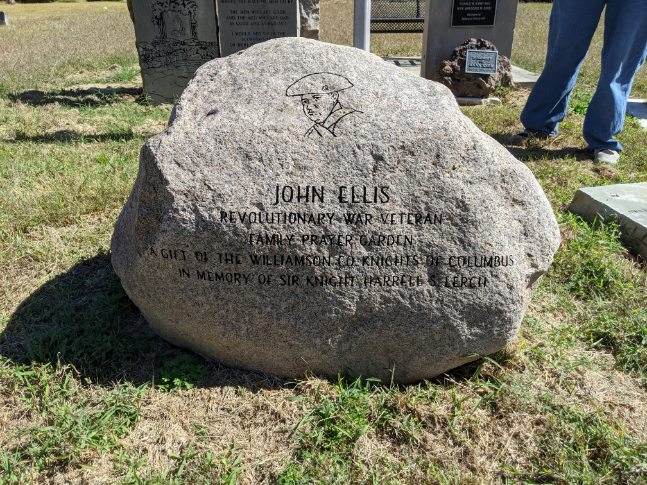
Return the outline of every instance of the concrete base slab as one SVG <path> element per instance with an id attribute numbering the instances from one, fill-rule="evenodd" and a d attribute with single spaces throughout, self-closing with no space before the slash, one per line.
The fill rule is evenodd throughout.
<path id="1" fill-rule="evenodd" d="M 532 88 L 537 80 L 539 75 L 513 65 L 512 70 L 513 81 L 517 87 Z M 408 71 L 416 75 L 421 75 L 421 59 L 413 57 L 394 57 L 392 58 L 385 58 L 385 61 L 389 62 Z"/>
<path id="2" fill-rule="evenodd" d="M 492 105 L 501 105 L 502 103 L 501 99 L 493 96 L 488 98 L 468 97 L 456 97 L 457 103 L 461 106 L 469 106 Z"/>
<path id="3" fill-rule="evenodd" d="M 637 118 L 638 122 L 643 128 L 647 129 L 647 99 L 629 98 L 627 106 L 627 114 L 628 114 Z"/>
<path id="4" fill-rule="evenodd" d="M 409 72 L 418 76 L 422 75 L 421 74 L 421 59 L 413 57 L 395 57 L 391 58 L 384 58 L 385 61 L 393 64 L 404 69 Z"/>
<path id="5" fill-rule="evenodd" d="M 576 194 L 569 208 L 571 212 L 578 214 L 588 221 L 593 221 L 596 217 L 605 220 L 616 219 L 620 226 L 622 240 L 631 252 L 640 256 L 647 261 L 647 183 L 635 183 L 581 188 Z"/>
<path id="6" fill-rule="evenodd" d="M 540 75 L 514 65 L 512 65 L 512 75 L 514 84 L 518 87 L 522 87 L 530 89 L 534 86 L 538 79 Z"/>

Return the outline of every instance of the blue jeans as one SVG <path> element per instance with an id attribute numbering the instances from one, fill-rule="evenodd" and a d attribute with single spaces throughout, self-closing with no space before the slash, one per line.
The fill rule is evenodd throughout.
<path id="1" fill-rule="evenodd" d="M 647 56 L 647 0 L 554 0 L 550 21 L 547 57 L 544 69 L 530 96 L 521 116 L 521 120 L 526 129 L 549 135 L 557 134 L 559 122 L 563 120 L 567 112 L 569 98 L 575 85 L 578 73 L 600 19 L 603 10 L 606 5 L 604 37 L 601 64 L 601 73 L 596 91 L 589 105 L 583 126 L 584 137 L 591 149 L 609 149 L 620 151 L 623 146 L 613 137 L 621 131 L 624 124 L 627 101 L 635 75 Z"/>

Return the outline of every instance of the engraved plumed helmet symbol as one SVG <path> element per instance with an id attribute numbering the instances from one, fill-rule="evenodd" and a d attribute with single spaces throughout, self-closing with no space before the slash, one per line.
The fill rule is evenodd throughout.
<path id="1" fill-rule="evenodd" d="M 313 94 L 331 94 L 349 89 L 354 86 L 351 81 L 345 77 L 338 74 L 325 72 L 321 73 L 314 73 L 303 77 L 288 87 L 286 91 L 286 96 L 301 96 Z"/>

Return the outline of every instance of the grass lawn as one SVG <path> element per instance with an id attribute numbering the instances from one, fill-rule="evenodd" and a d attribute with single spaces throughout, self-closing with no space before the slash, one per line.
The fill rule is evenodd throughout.
<path id="1" fill-rule="evenodd" d="M 294 382 L 226 368 L 169 345 L 149 331 L 135 307 L 128 301 L 109 263 L 109 243 L 113 225 L 137 173 L 138 150 L 147 138 L 163 129 L 171 107 L 151 107 L 138 98 L 139 77 L 130 23 L 124 3 L 97 2 L 4 6 L 12 24 L 0 29 L 0 484 L 33 482 L 168 483 L 457 483 L 507 482 L 552 483 L 646 483 L 647 471 L 647 271 L 622 249 L 615 226 L 591 226 L 564 211 L 578 186 L 647 180 L 647 134 L 630 118 L 621 139 L 626 149 L 617 168 L 596 168 L 582 153 L 581 124 L 599 66 L 594 55 L 587 61 L 561 136 L 548 144 L 510 150 L 532 169 L 544 188 L 558 216 L 564 241 L 552 269 L 538 286 L 516 346 L 431 381 L 401 388 L 372 382 L 310 378 Z M 549 6 L 526 3 L 520 7 L 514 60 L 525 68 L 541 68 Z M 518 116 L 528 92 L 504 90 L 502 106 L 465 108 L 465 112 L 486 132 L 503 142 L 519 128 Z M 323 3 L 323 36 L 330 41 L 349 41 L 345 24 L 334 20 L 348 11 L 348 1 L 328 0 Z M 379 53 L 416 55 L 421 36 L 376 37 L 374 47 Z M 647 75 L 642 71 L 634 95 L 647 98 Z"/>

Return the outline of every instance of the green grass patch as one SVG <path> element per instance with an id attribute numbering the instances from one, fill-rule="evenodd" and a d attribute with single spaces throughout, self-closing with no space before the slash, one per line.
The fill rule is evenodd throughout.
<path id="1" fill-rule="evenodd" d="M 204 380 L 207 375 L 208 370 L 204 359 L 191 353 L 183 352 L 165 361 L 162 366 L 160 383 L 158 387 L 164 390 L 170 391 L 175 390 L 186 390 L 191 389 Z"/>
<path id="2" fill-rule="evenodd" d="M 415 442 L 421 425 L 416 416 L 406 411 L 406 400 L 402 397 L 398 388 L 384 388 L 377 381 L 360 379 L 350 382 L 340 378 L 330 394 L 316 396 L 317 405 L 307 413 L 294 431 L 298 443 L 294 461 L 288 465 L 278 478 L 278 483 L 286 484 L 325 481 L 332 477 L 341 482 L 350 482 L 355 480 L 358 472 L 355 468 L 359 465 L 352 457 L 358 440 L 369 433 L 387 436 L 395 442 Z"/>
<path id="3" fill-rule="evenodd" d="M 105 453 L 116 448 L 119 440 L 131 430 L 139 417 L 138 404 L 143 394 L 143 388 L 136 388 L 129 385 L 119 385 L 103 395 L 97 396 L 83 388 L 75 371 L 71 367 L 56 365 L 15 365 L 3 358 L 0 362 L 0 381 L 10 393 L 18 398 L 25 412 L 30 415 L 33 424 L 15 429 L 9 445 L 0 454 L 0 465 L 8 482 L 21 483 L 22 479 L 43 472 L 51 473 L 82 465 L 96 453 Z"/>
<path id="4" fill-rule="evenodd" d="M 562 218 L 563 223 L 562 227 L 565 239 L 561 249 L 556 256 L 554 265 L 552 269 L 552 277 L 561 284 L 563 288 L 575 297 L 584 300 L 607 299 L 621 296 L 637 289 L 637 283 L 620 258 L 628 253 L 620 241 L 620 231 L 618 225 L 613 223 L 603 223 L 587 224 L 578 217 L 570 214 L 564 214 Z"/>

